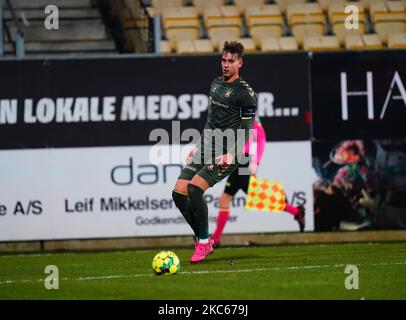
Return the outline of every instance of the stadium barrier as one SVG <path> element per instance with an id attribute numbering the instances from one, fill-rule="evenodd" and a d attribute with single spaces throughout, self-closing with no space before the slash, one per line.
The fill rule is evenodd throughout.
<path id="1" fill-rule="evenodd" d="M 111 59 L 0 60 L 2 75 L 0 79 L 0 138 L 0 182 L 0 241 L 18 241 L 176 236 L 191 235 L 190 231 L 171 200 L 171 190 L 181 169 L 184 156 L 191 147 L 187 129 L 201 131 L 204 127 L 209 101 L 209 84 L 219 73 L 219 58 L 211 56 L 194 57 L 152 57 Z M 290 203 L 306 206 L 306 231 L 381 229 L 405 229 L 406 206 L 396 203 L 404 186 L 402 175 L 406 166 L 402 160 L 403 144 L 394 138 L 404 138 L 400 120 L 406 111 L 405 82 L 406 55 L 404 51 L 312 54 L 300 53 L 245 56 L 242 75 L 258 93 L 258 111 L 266 131 L 268 142 L 258 176 L 277 179 L 284 183 Z M 342 167 L 348 171 L 352 164 L 331 162 L 332 148 L 344 139 L 377 139 L 390 139 L 393 162 L 388 163 L 392 176 L 380 171 L 372 176 L 396 181 L 391 195 L 381 193 L 387 184 L 374 183 L 366 198 L 358 187 L 357 201 L 380 196 L 378 203 L 389 197 L 389 202 L 374 211 L 366 206 L 349 210 L 354 216 L 330 216 L 328 208 L 338 199 L 328 197 L 329 184 Z M 244 234 L 299 231 L 295 222 L 288 214 L 244 212 L 244 197 L 240 193 L 234 201 L 227 233 Z M 218 199 L 224 186 L 223 182 L 208 191 L 206 197 L 209 206 L 211 230 L 214 226 L 218 205 Z M 313 194 L 316 190 L 317 200 L 322 199 L 322 215 L 313 214 Z M 341 208 L 352 205 L 352 199 L 340 193 Z M 382 159 L 376 157 L 376 150 L 388 150 L 381 142 L 370 158 L 380 165 Z M 326 174 L 323 160 L 334 166 Z M 371 119 L 371 95 L 375 104 Z M 378 116 L 378 106 L 384 106 L 380 112 L 384 117 Z"/>

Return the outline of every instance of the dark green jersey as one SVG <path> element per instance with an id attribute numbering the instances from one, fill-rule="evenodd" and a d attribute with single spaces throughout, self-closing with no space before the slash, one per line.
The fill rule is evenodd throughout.
<path id="1" fill-rule="evenodd" d="M 212 81 L 209 98 L 208 119 L 202 136 L 204 143 L 203 149 L 206 155 L 211 154 L 218 155 L 230 152 L 234 154 L 243 147 L 249 136 L 249 129 L 253 129 L 253 122 L 255 117 L 257 102 L 256 95 L 252 88 L 240 77 L 230 83 L 224 82 L 222 77 L 218 77 Z M 224 137 L 224 132 L 233 132 L 235 139 L 229 139 Z M 243 139 L 237 140 L 239 134 L 237 133 L 238 129 L 244 129 Z M 238 140 L 238 147 L 236 143 Z"/>
<path id="2" fill-rule="evenodd" d="M 222 77 L 218 77 L 212 81 L 210 92 L 209 102 L 208 118 L 206 128 L 215 129 L 217 128 L 222 130 L 229 129 L 236 129 L 241 128 L 241 120 L 245 117 L 253 117 L 252 111 L 255 114 L 257 103 L 256 95 L 250 86 L 240 77 L 231 83 L 224 82 Z"/>

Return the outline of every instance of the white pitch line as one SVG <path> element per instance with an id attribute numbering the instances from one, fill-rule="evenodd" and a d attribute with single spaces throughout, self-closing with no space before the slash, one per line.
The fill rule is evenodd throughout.
<path id="1" fill-rule="evenodd" d="M 349 264 L 337 264 L 333 265 L 317 265 L 299 266 L 264 268 L 241 269 L 229 270 L 202 270 L 187 272 L 180 272 L 178 273 L 184 275 L 205 274 L 228 273 L 240 273 L 257 272 L 272 271 L 295 270 L 300 270 L 326 268 L 333 268 L 344 267 Z M 72 278 L 63 278 L 60 280 L 67 281 L 82 281 L 97 280 L 120 279 L 128 278 L 145 277 L 151 277 L 155 275 L 152 273 L 146 273 L 144 274 L 122 275 L 95 276 Z M 0 285 L 8 284 L 23 283 L 28 283 L 43 282 L 45 279 L 39 279 L 37 280 L 8 280 L 0 281 Z M 406 265 L 406 262 L 394 262 L 392 263 L 385 263 L 363 264 L 349 263 L 357 266 L 385 266 Z"/>
<path id="2" fill-rule="evenodd" d="M 63 256 L 81 254 L 92 254 L 97 255 L 110 254 L 133 253 L 155 253 L 158 251 L 154 249 L 133 249 L 135 250 L 128 249 L 130 250 L 125 250 L 109 251 L 109 250 L 97 252 L 87 251 L 83 251 L 77 252 L 73 251 L 69 252 L 56 252 L 36 253 L 32 253 L 0 254 L 0 258 L 5 258 L 28 257 L 35 257 L 58 256 L 58 255 Z M 332 246 L 337 244 L 333 243 L 321 244 L 313 243 L 303 244 L 293 244 L 281 245 L 281 246 L 294 248 L 301 247 L 327 247 Z M 340 243 L 340 245 L 344 246 L 348 246 L 371 245 L 369 246 L 378 245 L 383 245 L 379 242 L 357 242 L 355 243 Z M 236 248 L 241 249 L 251 249 L 257 247 L 245 246 L 232 246 L 230 247 L 223 247 L 222 250 L 235 250 Z M 175 248 L 177 249 L 167 249 L 175 252 L 178 249 L 183 250 L 188 248 Z M 277 249 L 277 246 L 273 247 Z"/>

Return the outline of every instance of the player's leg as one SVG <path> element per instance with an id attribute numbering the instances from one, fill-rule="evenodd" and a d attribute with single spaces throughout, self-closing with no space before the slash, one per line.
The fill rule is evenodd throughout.
<path id="1" fill-rule="evenodd" d="M 203 178 L 197 174 L 196 174 L 189 183 L 187 187 L 188 194 L 192 210 L 196 222 L 197 230 L 197 235 L 200 242 L 208 242 L 208 209 L 206 201 L 204 199 L 204 193 L 209 187 L 209 183 Z"/>
<path id="2" fill-rule="evenodd" d="M 196 229 L 198 241 L 196 243 L 194 252 L 190 260 L 190 263 L 197 263 L 203 261 L 207 256 L 213 252 L 213 248 L 211 243 L 209 243 L 208 216 L 208 209 L 206 201 L 204 199 L 204 193 L 209 187 L 209 183 L 205 179 L 198 175 L 195 175 L 190 182 L 187 187 L 189 197 L 194 218 L 196 222 Z"/>
<path id="3" fill-rule="evenodd" d="M 225 192 L 223 192 L 220 197 L 220 206 L 216 222 L 216 227 L 215 231 L 211 237 L 212 240 L 215 247 L 219 247 L 220 245 L 222 234 L 227 223 L 229 219 L 230 213 L 230 205 L 234 196 L 229 194 Z"/>
<path id="4" fill-rule="evenodd" d="M 186 167 L 182 171 L 178 179 L 172 192 L 172 197 L 176 206 L 180 211 L 182 215 L 185 219 L 192 229 L 194 233 L 196 238 L 198 238 L 198 234 L 197 223 L 195 219 L 195 215 L 193 214 L 187 188 L 190 182 L 194 175 L 193 171 Z"/>
<path id="5" fill-rule="evenodd" d="M 225 226 L 228 221 L 230 214 L 230 205 L 234 196 L 238 191 L 241 188 L 238 177 L 238 169 L 232 172 L 228 178 L 226 184 L 225 188 L 223 192 L 220 197 L 220 207 L 218 213 L 216 224 L 216 228 L 211 238 L 213 241 L 215 247 L 220 246 L 221 237 Z"/>
<path id="6" fill-rule="evenodd" d="M 300 232 L 304 232 L 305 224 L 305 210 L 304 206 L 299 206 L 299 207 L 289 204 L 286 200 L 285 211 L 293 215 L 295 220 L 296 220 L 299 225 Z"/>
<path id="7" fill-rule="evenodd" d="M 197 244 L 195 247 L 195 251 L 191 258 L 190 262 L 195 263 L 203 261 L 206 257 L 208 255 L 213 252 L 212 244 L 209 240 L 208 208 L 204 196 L 204 192 L 210 187 L 211 187 L 229 175 L 236 167 L 234 164 L 225 169 L 223 169 L 217 166 L 209 165 L 204 165 L 201 170 L 198 171 L 187 186 L 189 198 L 191 202 L 192 211 L 195 215 L 197 226 L 198 237 L 199 239 Z"/>

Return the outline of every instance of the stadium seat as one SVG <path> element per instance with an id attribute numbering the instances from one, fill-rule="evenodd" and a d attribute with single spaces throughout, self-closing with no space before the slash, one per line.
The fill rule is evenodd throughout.
<path id="1" fill-rule="evenodd" d="M 345 0 L 317 0 L 317 1 L 320 5 L 320 6 L 324 12 L 328 12 L 328 8 L 333 4 L 343 2 L 345 2 Z"/>
<path id="2" fill-rule="evenodd" d="M 177 42 L 176 48 L 176 52 L 179 54 L 194 54 L 209 53 L 213 53 L 213 47 L 210 40 L 206 39 L 200 39 L 196 40 L 181 40 Z"/>
<path id="3" fill-rule="evenodd" d="M 378 35 L 376 34 L 365 34 L 363 35 L 350 35 L 345 38 L 345 48 L 348 50 L 373 50 L 382 49 L 383 47 L 382 43 Z"/>
<path id="4" fill-rule="evenodd" d="M 193 0 L 193 5 L 197 8 L 199 16 L 202 16 L 205 8 L 212 7 L 219 7 L 223 5 L 224 5 L 224 0 Z"/>
<path id="5" fill-rule="evenodd" d="M 275 2 L 279 7 L 281 12 L 284 14 L 286 13 L 286 9 L 289 4 L 295 4 L 308 2 L 305 0 L 274 0 Z"/>
<path id="6" fill-rule="evenodd" d="M 387 44 L 388 42 L 388 47 L 392 49 L 406 49 L 406 33 L 402 33 L 398 34 L 392 34 L 388 35 L 388 39 Z"/>
<path id="7" fill-rule="evenodd" d="M 160 43 L 160 52 L 163 54 L 170 54 L 172 52 L 171 47 L 169 41 L 165 40 L 161 40 Z"/>
<path id="8" fill-rule="evenodd" d="M 194 45 L 197 53 L 213 53 L 214 49 L 212 43 L 209 39 L 199 39 L 194 41 Z"/>
<path id="9" fill-rule="evenodd" d="M 291 27 L 292 33 L 295 38 L 300 46 L 303 44 L 304 37 L 309 36 L 322 36 L 325 31 L 325 27 L 326 19 L 319 4 L 317 3 L 306 3 L 302 4 L 289 4 L 286 9 L 287 15 L 287 19 L 288 23 Z"/>
<path id="10" fill-rule="evenodd" d="M 329 5 L 328 10 L 328 17 L 334 33 L 338 38 L 340 42 L 340 44 L 344 44 L 346 36 L 351 35 L 360 35 L 365 33 L 366 27 L 366 17 L 363 6 L 361 2 L 334 2 Z M 348 16 L 348 13 L 345 13 L 345 8 L 350 5 L 358 7 L 358 15 L 359 19 L 358 24 L 358 29 L 346 29 L 345 22 Z"/>
<path id="11" fill-rule="evenodd" d="M 245 20 L 251 36 L 254 40 L 257 47 L 260 47 L 260 42 L 262 38 L 277 37 L 281 37 L 283 30 L 283 18 L 280 11 L 279 7 L 276 5 L 261 5 L 259 6 L 250 6 L 246 8 Z"/>
<path id="12" fill-rule="evenodd" d="M 375 30 L 383 42 L 386 43 L 389 34 L 393 34 L 402 33 L 406 32 L 406 6 L 404 2 L 400 1 L 382 1 L 378 0 L 370 3 L 370 13 L 371 19 L 374 24 Z"/>
<path id="13" fill-rule="evenodd" d="M 173 8 L 167 8 L 163 9 L 162 16 L 162 23 L 165 34 L 170 43 L 172 50 L 175 50 L 176 42 L 180 40 L 194 40 L 199 38 L 200 34 L 200 22 L 198 16 L 197 9 L 193 7 L 175 7 Z"/>
<path id="14" fill-rule="evenodd" d="M 238 40 L 244 47 L 244 53 L 253 53 L 257 51 L 256 48 L 256 46 L 254 40 L 251 38 L 239 38 Z"/>
<path id="15" fill-rule="evenodd" d="M 281 50 L 286 51 L 293 51 L 298 50 L 298 45 L 296 39 L 293 37 L 281 37 L 278 39 Z"/>
<path id="16" fill-rule="evenodd" d="M 210 28 L 208 31 L 208 35 L 212 43 L 214 50 L 220 50 L 219 46 L 225 41 L 231 41 L 239 39 L 241 35 L 240 30 L 239 28 L 223 27 L 225 28 L 219 27 L 215 27 L 217 28 Z"/>
<path id="17" fill-rule="evenodd" d="M 208 38 L 210 38 L 212 42 L 214 49 L 217 50 L 219 42 L 226 40 L 235 40 L 241 37 L 242 33 L 242 22 L 240 17 L 236 6 L 222 6 L 218 7 L 209 7 L 205 8 L 203 14 L 204 20 L 204 24 L 207 29 Z"/>
<path id="18" fill-rule="evenodd" d="M 310 36 L 304 38 L 303 46 L 304 50 L 309 51 L 333 51 L 340 50 L 340 46 L 339 42 L 338 37 L 334 36 Z"/>
<path id="19" fill-rule="evenodd" d="M 115 42 L 105 25 L 102 15 L 97 5 L 90 0 L 56 0 L 52 3 L 58 7 L 59 28 L 51 31 L 44 28 L 44 18 L 48 15 L 44 13 L 44 8 L 49 5 L 49 1 L 43 0 L 31 1 L 33 0 L 13 0 L 12 3 L 17 19 L 22 19 L 24 24 L 25 53 L 31 56 L 45 54 L 67 54 L 74 53 L 87 54 L 100 53 L 100 54 L 117 52 Z M 13 44 L 16 40 L 17 33 L 17 29 L 14 23 L 12 14 L 7 6 L 3 7 L 4 17 L 4 26 L 6 46 L 5 50 L 7 54 L 15 52 L 15 48 Z"/>
<path id="20" fill-rule="evenodd" d="M 234 40 L 240 42 L 244 47 L 244 53 L 253 53 L 257 51 L 255 44 L 252 38 L 231 38 L 229 39 L 225 39 L 219 40 L 216 47 L 219 52 L 221 52 L 225 40 Z"/>
<path id="21" fill-rule="evenodd" d="M 373 2 L 378 1 L 376 0 L 360 0 L 360 2 L 361 2 L 363 6 L 365 11 L 369 11 L 370 9 L 370 3 Z"/>
<path id="22" fill-rule="evenodd" d="M 261 50 L 262 52 L 283 51 L 294 51 L 298 50 L 298 45 L 294 37 L 281 37 L 279 38 L 272 37 L 268 38 L 265 38 L 261 39 Z"/>
<path id="23" fill-rule="evenodd" d="M 184 1 L 182 0 L 151 0 L 152 7 L 148 7 L 147 11 L 148 10 L 150 14 L 150 16 L 152 16 L 157 13 L 162 14 L 164 9 L 184 6 Z"/>
<path id="24" fill-rule="evenodd" d="M 267 38 L 262 38 L 260 41 L 260 47 L 262 52 L 266 52 L 279 51 L 280 49 L 279 43 L 278 42 L 278 38 L 274 37 L 271 37 Z"/>
<path id="25" fill-rule="evenodd" d="M 219 26 L 237 26 L 241 27 L 242 22 L 240 17 L 236 6 L 221 6 L 217 7 L 208 7 L 204 8 L 203 15 L 205 27 L 207 28 Z"/>
<path id="26" fill-rule="evenodd" d="M 163 9 L 162 16 L 162 20 L 163 28 L 166 29 L 176 27 L 195 27 L 200 28 L 200 23 L 198 17 L 197 9 L 193 7 L 175 7 L 171 8 L 167 8 Z"/>
<path id="27" fill-rule="evenodd" d="M 265 4 L 265 0 L 234 0 L 234 3 L 237 7 L 240 15 L 243 16 L 245 13 L 248 6 L 258 5 L 262 5 Z"/>
<path id="28" fill-rule="evenodd" d="M 194 53 L 196 52 L 195 48 L 193 44 L 193 40 L 178 40 L 176 44 L 176 52 L 179 54 L 187 54 Z"/>

